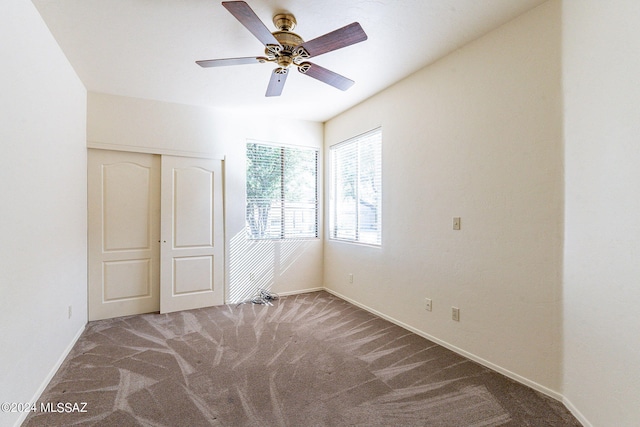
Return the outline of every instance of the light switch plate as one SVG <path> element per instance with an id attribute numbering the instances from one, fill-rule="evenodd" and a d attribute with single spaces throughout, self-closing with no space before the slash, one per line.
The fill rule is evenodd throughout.
<path id="1" fill-rule="evenodd" d="M 453 217 L 453 230 L 460 230 L 461 228 L 461 218 L 459 217 Z"/>

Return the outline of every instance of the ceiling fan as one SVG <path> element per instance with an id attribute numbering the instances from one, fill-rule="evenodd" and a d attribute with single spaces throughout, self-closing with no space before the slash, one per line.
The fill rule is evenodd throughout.
<path id="1" fill-rule="evenodd" d="M 273 70 L 265 96 L 280 96 L 287 78 L 291 66 L 295 67 L 302 73 L 344 91 L 350 88 L 355 82 L 341 75 L 306 60 L 365 40 L 367 36 L 359 23 L 355 22 L 309 41 L 305 41 L 298 35 L 292 32 L 296 25 L 295 17 L 288 13 L 278 13 L 273 18 L 273 23 L 279 29 L 271 33 L 246 2 L 242 1 L 226 1 L 221 4 L 261 42 L 265 45 L 265 56 L 216 59 L 195 61 L 202 67 L 213 67 L 272 62 L 278 66 Z"/>

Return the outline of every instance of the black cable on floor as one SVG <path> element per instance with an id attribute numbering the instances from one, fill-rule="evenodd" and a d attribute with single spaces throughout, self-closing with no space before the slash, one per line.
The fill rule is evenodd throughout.
<path id="1" fill-rule="evenodd" d="M 244 301 L 238 304 L 237 306 L 245 303 L 249 301 L 254 304 L 267 305 L 273 306 L 272 301 L 278 300 L 279 296 L 278 294 L 265 289 L 259 288 L 256 295 L 248 301 Z"/>

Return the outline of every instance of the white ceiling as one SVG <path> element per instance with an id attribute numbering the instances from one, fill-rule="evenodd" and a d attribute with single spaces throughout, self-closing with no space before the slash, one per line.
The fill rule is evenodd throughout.
<path id="1" fill-rule="evenodd" d="M 265 115 L 319 121 L 325 121 L 432 62 L 545 1 L 541 0 L 246 0 L 270 30 L 275 30 L 271 20 L 274 13 L 287 11 L 295 15 L 298 25 L 294 31 L 307 41 L 355 21 L 360 22 L 369 40 L 311 59 L 315 63 L 357 81 L 352 88 L 344 92 L 296 72 L 290 75 L 281 97 L 265 99 L 264 95 L 274 64 L 261 64 L 205 69 L 196 65 L 194 60 L 263 55 L 263 45 L 217 1 L 207 0 L 32 0 L 79 76 L 89 91 L 179 103 L 237 110 Z"/>

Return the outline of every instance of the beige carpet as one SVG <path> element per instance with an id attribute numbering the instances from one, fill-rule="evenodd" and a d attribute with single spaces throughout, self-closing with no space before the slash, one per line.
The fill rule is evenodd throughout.
<path id="1" fill-rule="evenodd" d="M 47 403 L 86 403 L 86 413 L 32 413 L 22 425 L 29 426 L 426 426 L 580 426 L 576 419 L 558 402 L 352 305 L 324 291 L 283 298 L 274 302 L 274 306 L 258 305 L 222 306 L 163 315 L 153 314 L 91 322 L 39 401 Z"/>

